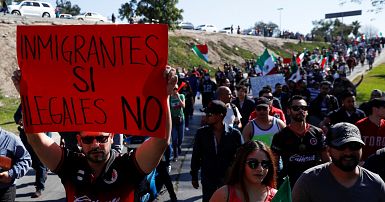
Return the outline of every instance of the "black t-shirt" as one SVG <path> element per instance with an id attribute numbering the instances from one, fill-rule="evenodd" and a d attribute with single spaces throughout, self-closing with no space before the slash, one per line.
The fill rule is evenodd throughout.
<path id="1" fill-rule="evenodd" d="M 58 175 L 66 191 L 67 201 L 134 201 L 134 192 L 140 182 L 144 179 L 145 175 L 136 163 L 134 152 L 127 154 L 118 154 L 112 150 L 110 159 L 108 161 L 104 173 L 101 173 L 99 177 L 95 178 L 92 170 L 88 165 L 86 157 L 81 153 L 76 153 L 63 149 L 63 158 L 54 172 Z"/>
<path id="2" fill-rule="evenodd" d="M 368 158 L 365 162 L 364 167 L 369 170 L 380 175 L 381 179 L 385 181 L 385 148 L 383 148 L 378 150 L 377 150 L 375 154 L 373 154 L 370 156 Z"/>
<path id="3" fill-rule="evenodd" d="M 321 160 L 321 154 L 326 146 L 325 137 L 321 129 L 309 124 L 308 128 L 303 136 L 299 136 L 295 133 L 288 126 L 273 136 L 271 149 L 282 158 L 283 163 L 283 167 L 279 175 L 282 177 L 289 176 L 291 184 L 293 185 L 302 173 L 304 171 L 312 167 L 322 163 Z"/>
<path id="4" fill-rule="evenodd" d="M 352 113 L 349 117 L 348 115 L 346 111 L 346 110 L 341 107 L 337 110 L 331 112 L 326 116 L 330 119 L 330 123 L 333 125 L 337 123 L 343 122 L 347 122 L 353 124 L 354 124 L 361 119 L 366 117 L 364 112 L 361 110 L 360 109 L 356 109 L 354 113 Z"/>

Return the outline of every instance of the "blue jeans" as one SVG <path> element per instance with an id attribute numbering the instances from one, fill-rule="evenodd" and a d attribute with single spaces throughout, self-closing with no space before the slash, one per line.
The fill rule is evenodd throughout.
<path id="1" fill-rule="evenodd" d="M 185 125 L 185 121 L 183 118 L 182 121 L 179 125 L 174 125 L 173 124 L 171 133 L 172 139 L 172 145 L 174 156 L 174 158 L 177 158 L 179 153 L 180 153 L 181 148 L 180 147 L 182 143 L 184 138 Z"/>

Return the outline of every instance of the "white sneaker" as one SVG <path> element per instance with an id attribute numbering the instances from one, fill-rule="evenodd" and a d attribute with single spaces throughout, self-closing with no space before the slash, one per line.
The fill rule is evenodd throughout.
<path id="1" fill-rule="evenodd" d="M 184 129 L 187 131 L 191 130 L 187 127 Z"/>

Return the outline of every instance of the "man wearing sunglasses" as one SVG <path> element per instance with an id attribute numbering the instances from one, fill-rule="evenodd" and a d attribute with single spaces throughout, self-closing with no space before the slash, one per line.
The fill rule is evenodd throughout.
<path id="1" fill-rule="evenodd" d="M 286 124 L 281 120 L 273 116 L 269 115 L 270 107 L 270 100 L 264 97 L 258 97 L 255 102 L 255 107 L 256 117 L 247 124 L 244 129 L 242 133 L 245 142 L 252 140 L 259 140 L 263 142 L 267 145 L 271 145 L 272 141 L 274 135 L 282 129 L 286 127 Z"/>
<path id="2" fill-rule="evenodd" d="M 27 134 L 28 141 L 42 162 L 52 171 L 58 174 L 66 191 L 66 196 L 68 201 L 134 201 L 135 197 L 135 190 L 146 175 L 152 171 L 158 164 L 164 152 L 168 145 L 171 131 L 171 119 L 168 105 L 166 111 L 167 116 L 166 125 L 166 139 L 160 138 L 150 138 L 138 147 L 134 152 L 123 154 L 119 154 L 111 149 L 114 134 L 102 132 L 97 132 L 81 131 L 77 136 L 78 143 L 82 150 L 80 154 L 61 147 L 43 133 Z M 167 81 L 167 91 L 168 95 L 172 94 L 173 89 L 177 82 L 177 78 L 175 74 L 175 70 L 168 67 L 165 72 L 165 76 Z M 20 92 L 21 71 L 16 70 L 12 78 L 16 88 Z"/>
<path id="3" fill-rule="evenodd" d="M 353 124 L 343 122 L 334 125 L 328 130 L 327 137 L 328 151 L 333 161 L 316 166 L 305 171 L 297 181 L 292 191 L 293 202 L 308 202 L 341 201 L 357 202 L 370 201 L 385 202 L 385 183 L 378 175 L 358 165 L 361 157 L 362 151 L 361 147 L 365 145 L 361 138 L 359 129 Z"/>
<path id="4" fill-rule="evenodd" d="M 326 149 L 325 137 L 322 130 L 306 122 L 306 118 L 308 114 L 308 105 L 303 96 L 295 95 L 288 102 L 289 106 L 287 112 L 290 117 L 291 121 L 289 125 L 278 133 L 274 135 L 271 147 L 273 152 L 282 159 L 283 163 L 282 169 L 279 173 L 279 180 L 283 180 L 284 176 L 290 176 L 291 188 L 304 170 L 330 160 L 329 159 Z"/>
<path id="5" fill-rule="evenodd" d="M 273 116 L 281 120 L 285 123 L 286 123 L 286 118 L 284 112 L 282 111 L 280 106 L 281 106 L 280 102 L 277 98 L 273 97 L 273 94 L 272 94 L 270 89 L 266 88 L 263 88 L 259 93 L 259 97 L 264 97 L 268 99 L 269 101 L 269 115 Z M 256 118 L 257 112 L 255 111 L 250 114 L 249 119 L 250 121 Z M 274 104 L 275 103 L 277 104 Z"/>
<path id="6" fill-rule="evenodd" d="M 195 189 L 198 189 L 199 185 L 198 180 L 198 173 L 201 169 L 201 180 L 203 196 L 203 202 L 208 202 L 215 191 L 224 185 L 225 181 L 225 175 L 227 170 L 231 164 L 238 147 L 243 143 L 241 133 L 237 129 L 225 125 L 223 121 L 227 111 L 227 107 L 224 102 L 218 100 L 214 100 L 209 103 L 207 108 L 205 109 L 207 126 L 198 129 L 195 138 L 191 160 L 191 169 L 190 173 L 192 177 L 192 184 Z"/>

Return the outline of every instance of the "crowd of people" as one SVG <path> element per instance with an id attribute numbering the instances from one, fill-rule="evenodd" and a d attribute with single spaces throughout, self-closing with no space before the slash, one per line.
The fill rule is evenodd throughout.
<path id="1" fill-rule="evenodd" d="M 15 114 L 15 120 L 19 127 L 21 141 L 12 134 L 1 129 L 0 153 L 11 158 L 12 166 L 0 172 L 0 200 L 14 201 L 16 192 L 15 179 L 23 177 L 31 166 L 36 170 L 36 191 L 31 197 L 40 197 L 43 191 L 48 169 L 58 175 L 66 191 L 67 200 L 129 201 L 142 198 L 137 187 L 157 169 L 158 175 L 158 190 L 165 184 L 172 201 L 177 201 L 178 192 L 174 190 L 169 172 L 171 161 L 177 161 L 182 151 L 181 146 L 184 140 L 185 132 L 190 130 L 189 122 L 194 116 L 194 106 L 197 99 L 202 99 L 202 110 L 205 114 L 195 135 L 191 160 L 191 183 L 194 188 L 202 187 L 202 201 L 271 201 L 284 180 L 288 175 L 293 192 L 293 201 L 385 201 L 384 164 L 385 148 L 385 93 L 378 89 L 373 89 L 370 100 L 357 107 L 356 100 L 356 86 L 345 77 L 352 72 L 364 53 L 369 65 L 374 63 L 367 56 L 379 54 L 384 45 L 381 40 L 335 42 L 329 49 L 324 48 L 304 51 L 303 56 L 298 63 L 295 56 L 290 63 L 276 62 L 276 73 L 284 73 L 286 83 L 278 83 L 273 86 L 264 86 L 254 98 L 250 96 L 249 78 L 262 75 L 256 71 L 254 61 L 247 61 L 242 68 L 227 64 L 215 73 L 215 78 L 211 78 L 210 72 L 199 67 L 195 67 L 190 70 L 167 68 L 166 73 L 169 112 L 166 128 L 166 139 L 152 137 L 143 142 L 139 147 L 129 153 L 122 153 L 120 148 L 122 136 L 110 133 L 83 131 L 64 134 L 66 144 L 58 145 L 49 137 L 49 133 L 26 134 L 23 129 L 21 107 Z M 12 78 L 17 90 L 19 90 L 21 72 L 16 70 Z M 291 79 L 293 65 L 300 70 L 300 78 Z M 327 62 L 321 66 L 319 58 L 327 58 Z M 112 146 L 118 142 L 117 150 Z"/>

